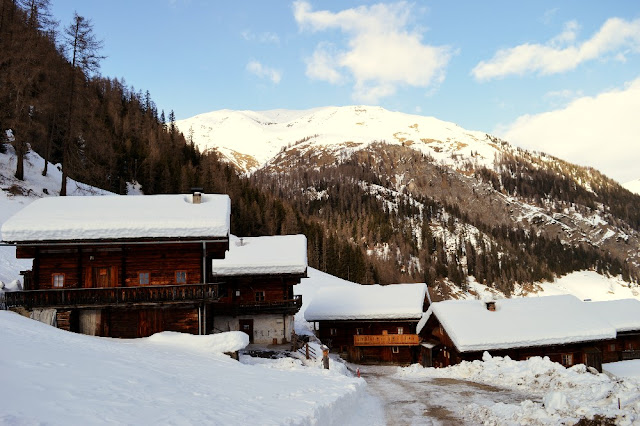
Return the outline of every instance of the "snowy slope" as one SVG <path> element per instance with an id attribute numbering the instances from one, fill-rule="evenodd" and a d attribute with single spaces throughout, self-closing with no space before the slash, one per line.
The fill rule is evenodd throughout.
<path id="1" fill-rule="evenodd" d="M 622 184 L 623 187 L 632 192 L 640 195 L 640 179 L 638 179 Z"/>
<path id="2" fill-rule="evenodd" d="M 288 363 L 267 362 L 255 365 L 244 365 L 219 352 L 238 342 L 235 336 L 194 336 L 177 333 L 162 333 L 143 339 L 126 340 L 94 337 L 67 332 L 6 311 L 0 311 L 0 340 L 3 346 L 0 361 L 0 424 L 58 424 L 62 425 L 111 424 L 205 424 L 228 425 L 255 424 L 273 425 L 284 424 L 341 424 L 342 420 L 354 424 L 380 424 L 381 410 L 367 394 L 364 380 L 345 376 L 334 370 L 304 367 L 299 360 Z"/>
<path id="3" fill-rule="evenodd" d="M 47 176 L 42 176 L 44 161 L 37 153 L 30 152 L 26 155 L 25 168 L 25 181 L 17 180 L 14 176 L 16 165 L 16 157 L 12 146 L 6 145 L 8 151 L 4 154 L 0 153 L 0 226 L 11 216 L 35 200 L 48 195 L 54 196 L 59 194 L 61 178 L 61 172 L 55 165 L 49 164 Z M 19 278 L 19 271 L 29 269 L 31 265 L 31 260 L 15 260 L 15 247 L 6 247 L 0 246 L 0 281 L 8 284 Z M 77 196 L 90 195 L 106 195 L 111 193 L 91 186 L 68 179 L 67 190 L 69 195 Z"/>
<path id="4" fill-rule="evenodd" d="M 498 148 L 488 135 L 482 132 L 468 131 L 453 123 L 441 121 L 435 118 L 389 111 L 380 107 L 364 106 L 347 106 L 343 107 L 326 107 L 300 111 L 276 110 L 259 112 L 224 110 L 201 114 L 175 123 L 187 137 L 192 128 L 194 142 L 202 150 L 215 148 L 243 171 L 254 171 L 272 159 L 284 148 L 299 147 L 330 148 L 343 150 L 360 149 L 372 143 L 382 141 L 391 144 L 410 146 L 445 163 L 450 163 L 452 153 L 488 165 L 492 163 Z"/>

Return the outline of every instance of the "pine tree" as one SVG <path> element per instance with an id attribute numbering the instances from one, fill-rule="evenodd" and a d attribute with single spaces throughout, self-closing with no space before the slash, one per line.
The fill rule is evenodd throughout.
<path id="1" fill-rule="evenodd" d="M 93 32 L 93 27 L 91 21 L 81 16 L 76 12 L 71 23 L 64 30 L 64 49 L 68 56 L 71 66 L 70 77 L 70 88 L 68 98 L 68 105 L 66 131 L 66 136 L 63 143 L 62 179 L 60 193 L 61 197 L 66 195 L 66 185 L 70 155 L 74 137 L 79 131 L 74 128 L 74 122 L 78 111 L 75 104 L 76 90 L 76 82 L 79 78 L 84 79 L 88 73 L 98 71 L 100 60 L 105 57 L 98 55 L 102 45 L 102 41 L 97 40 Z"/>

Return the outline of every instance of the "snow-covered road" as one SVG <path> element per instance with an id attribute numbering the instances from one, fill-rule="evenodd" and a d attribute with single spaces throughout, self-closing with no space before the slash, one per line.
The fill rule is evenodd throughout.
<path id="1" fill-rule="evenodd" d="M 463 413 L 463 408 L 472 403 L 483 405 L 492 405 L 496 403 L 517 404 L 528 399 L 534 399 L 533 396 L 484 384 L 449 378 L 418 378 L 400 377 L 396 376 L 398 367 L 374 366 L 362 366 L 350 365 L 350 369 L 360 368 L 361 375 L 367 382 L 369 392 L 383 401 L 385 411 L 386 423 L 390 425 L 451 425 L 472 424 L 465 420 Z"/>

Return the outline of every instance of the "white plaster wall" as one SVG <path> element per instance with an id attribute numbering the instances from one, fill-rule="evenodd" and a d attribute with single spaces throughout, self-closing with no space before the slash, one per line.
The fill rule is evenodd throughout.
<path id="1" fill-rule="evenodd" d="M 272 344 L 275 338 L 278 345 L 279 344 L 291 342 L 291 337 L 294 324 L 294 318 L 292 315 L 272 314 L 267 314 L 263 315 L 250 315 L 234 317 L 232 316 L 214 316 L 214 333 L 226 331 L 239 331 L 239 320 L 244 319 L 253 319 L 253 339 L 255 344 Z"/>

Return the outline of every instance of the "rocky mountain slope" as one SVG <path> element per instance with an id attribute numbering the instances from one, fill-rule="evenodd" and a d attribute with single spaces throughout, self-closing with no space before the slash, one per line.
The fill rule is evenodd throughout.
<path id="1" fill-rule="evenodd" d="M 387 111 L 378 107 L 351 106 L 321 108 L 305 111 L 218 111 L 177 122 L 178 128 L 202 150 L 211 149 L 249 176 L 255 184 L 289 200 L 299 212 L 323 223 L 329 237 L 349 241 L 378 262 L 374 278 L 369 271 L 361 272 L 363 281 L 425 280 L 430 283 L 451 283 L 464 288 L 472 278 L 509 293 L 517 285 L 565 274 L 578 269 L 592 269 L 636 282 L 640 276 L 640 196 L 633 194 L 597 171 L 577 166 L 545 154 L 527 152 L 483 132 L 467 131 L 456 125 L 432 118 Z M 321 249 L 317 257 L 313 266 L 322 267 Z M 321 247 L 326 241 L 311 242 Z"/>

